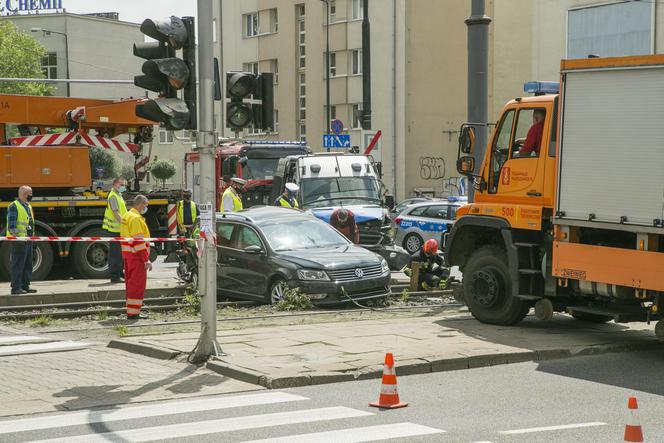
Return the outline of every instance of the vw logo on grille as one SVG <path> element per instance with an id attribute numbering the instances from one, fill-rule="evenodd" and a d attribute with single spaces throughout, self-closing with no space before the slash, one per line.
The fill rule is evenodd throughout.
<path id="1" fill-rule="evenodd" d="M 359 278 L 363 277 L 364 276 L 364 272 L 363 269 L 359 268 L 356 268 L 355 271 L 355 275 Z"/>

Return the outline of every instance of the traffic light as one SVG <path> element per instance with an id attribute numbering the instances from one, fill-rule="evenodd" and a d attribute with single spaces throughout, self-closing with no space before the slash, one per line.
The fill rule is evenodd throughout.
<path id="1" fill-rule="evenodd" d="M 136 116 L 161 123 L 167 130 L 196 129 L 196 55 L 194 21 L 193 17 L 178 18 L 173 16 L 168 20 L 163 21 L 147 19 L 141 23 L 140 31 L 157 42 L 135 43 L 133 50 L 134 55 L 147 60 L 142 66 L 143 75 L 134 76 L 134 85 L 158 93 L 159 97 L 136 106 Z M 177 58 L 176 53 L 181 48 L 183 52 L 183 59 Z M 183 90 L 183 100 L 178 97 L 178 90 Z"/>
<path id="2" fill-rule="evenodd" d="M 239 131 L 253 124 L 255 129 L 272 130 L 274 126 L 273 73 L 254 74 L 242 72 L 227 72 L 226 79 L 226 92 L 229 99 L 226 109 L 226 122 L 228 127 L 235 131 Z"/>

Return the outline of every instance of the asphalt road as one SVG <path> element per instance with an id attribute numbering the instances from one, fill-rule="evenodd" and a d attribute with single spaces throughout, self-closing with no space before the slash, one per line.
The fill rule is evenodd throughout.
<path id="1" fill-rule="evenodd" d="M 389 437 L 396 441 L 419 442 L 617 442 L 622 440 L 627 414 L 627 397 L 634 394 L 639 400 L 639 417 L 642 422 L 646 441 L 664 441 L 664 424 L 660 418 L 664 407 L 664 385 L 661 381 L 664 355 L 641 353 L 626 353 L 584 357 L 538 363 L 526 363 L 398 378 L 401 400 L 411 403 L 407 408 L 382 412 L 366 405 L 377 399 L 380 381 L 376 380 L 314 386 L 280 391 L 266 391 L 147 404 L 100 411 L 69 412 L 25 419 L 0 420 L 0 440 L 7 443 L 39 440 L 68 442 L 131 441 L 235 442 L 260 440 L 297 442 L 302 441 L 328 441 L 336 443 L 356 441 L 383 441 Z"/>

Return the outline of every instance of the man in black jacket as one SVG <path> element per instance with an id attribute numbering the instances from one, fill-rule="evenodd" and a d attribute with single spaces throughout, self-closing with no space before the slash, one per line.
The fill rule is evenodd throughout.
<path id="1" fill-rule="evenodd" d="M 411 270 L 413 262 L 420 262 L 418 281 L 420 290 L 438 289 L 441 280 L 447 280 L 450 274 L 449 269 L 444 267 L 444 259 L 438 252 L 438 243 L 434 238 L 426 241 L 421 250 L 411 255 Z"/>

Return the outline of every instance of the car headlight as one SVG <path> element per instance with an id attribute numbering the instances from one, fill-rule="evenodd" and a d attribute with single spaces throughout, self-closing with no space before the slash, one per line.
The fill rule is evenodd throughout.
<path id="1" fill-rule="evenodd" d="M 387 261 L 383 258 L 381 262 L 382 269 L 383 273 L 389 273 L 390 271 L 389 265 L 388 265 Z"/>
<path id="2" fill-rule="evenodd" d="M 330 279 L 325 271 L 315 270 L 308 270 L 298 270 L 297 272 L 299 280 L 318 280 L 329 281 Z"/>

